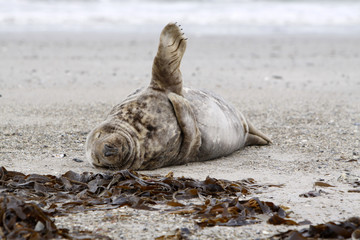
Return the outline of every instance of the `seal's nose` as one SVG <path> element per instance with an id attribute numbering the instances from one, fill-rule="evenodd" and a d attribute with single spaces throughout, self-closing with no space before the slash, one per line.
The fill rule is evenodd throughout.
<path id="1" fill-rule="evenodd" d="M 105 157 L 107 157 L 115 155 L 118 153 L 118 149 L 116 147 L 106 144 L 104 144 L 103 153 Z"/>

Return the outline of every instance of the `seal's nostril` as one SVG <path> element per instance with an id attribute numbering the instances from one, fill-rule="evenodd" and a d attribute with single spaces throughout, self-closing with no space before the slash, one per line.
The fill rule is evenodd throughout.
<path id="1" fill-rule="evenodd" d="M 106 144 L 104 146 L 103 153 L 105 157 L 107 157 L 115 155 L 119 152 L 118 151 L 116 147 Z"/>
<path id="2" fill-rule="evenodd" d="M 105 144 L 104 147 L 105 149 L 109 149 L 110 150 L 115 149 L 115 147 L 107 144 Z"/>

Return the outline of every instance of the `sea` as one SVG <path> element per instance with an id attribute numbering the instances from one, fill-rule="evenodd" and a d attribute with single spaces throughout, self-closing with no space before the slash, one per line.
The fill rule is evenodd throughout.
<path id="1" fill-rule="evenodd" d="M 292 33 L 305 32 L 309 33 L 318 32 L 360 33 L 360 0 L 354 0 L 0 0 L 0 31 L 112 31 L 142 33 L 152 32 L 169 22 L 177 22 L 193 34 L 237 34 Z"/>

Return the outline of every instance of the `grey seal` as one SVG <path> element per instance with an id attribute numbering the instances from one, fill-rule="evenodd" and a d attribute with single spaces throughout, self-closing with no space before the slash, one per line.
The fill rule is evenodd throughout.
<path id="1" fill-rule="evenodd" d="M 186 48 L 187 41 L 179 26 L 175 23 L 170 23 L 162 30 L 157 54 L 154 59 L 152 70 L 152 77 L 149 87 L 137 90 L 122 102 L 113 108 L 103 123 L 98 126 L 89 133 L 85 146 L 87 158 L 93 166 L 114 169 L 130 169 L 137 170 L 154 169 L 166 166 L 185 164 L 190 162 L 210 160 L 228 155 L 248 145 L 266 145 L 272 141 L 257 129 L 239 112 L 220 97 L 206 91 L 183 87 L 183 82 L 180 68 L 180 64 Z"/>

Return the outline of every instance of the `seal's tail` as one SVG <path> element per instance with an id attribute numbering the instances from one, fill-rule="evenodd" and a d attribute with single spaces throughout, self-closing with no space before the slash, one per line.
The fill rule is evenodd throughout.
<path id="1" fill-rule="evenodd" d="M 157 54 L 154 60 L 152 70 L 152 79 L 150 85 L 152 88 L 157 89 L 163 91 L 168 91 L 176 93 L 181 95 L 182 87 L 182 78 L 180 68 L 180 64 L 186 48 L 186 42 L 187 38 L 185 38 L 181 30 L 180 26 L 175 23 L 168 23 L 161 32 L 159 45 Z"/>
<path id="2" fill-rule="evenodd" d="M 271 139 L 264 134 L 260 131 L 255 128 L 249 121 L 248 123 L 249 129 L 249 133 L 245 144 L 246 146 L 253 145 L 267 145 L 271 143 L 272 143 Z"/>

